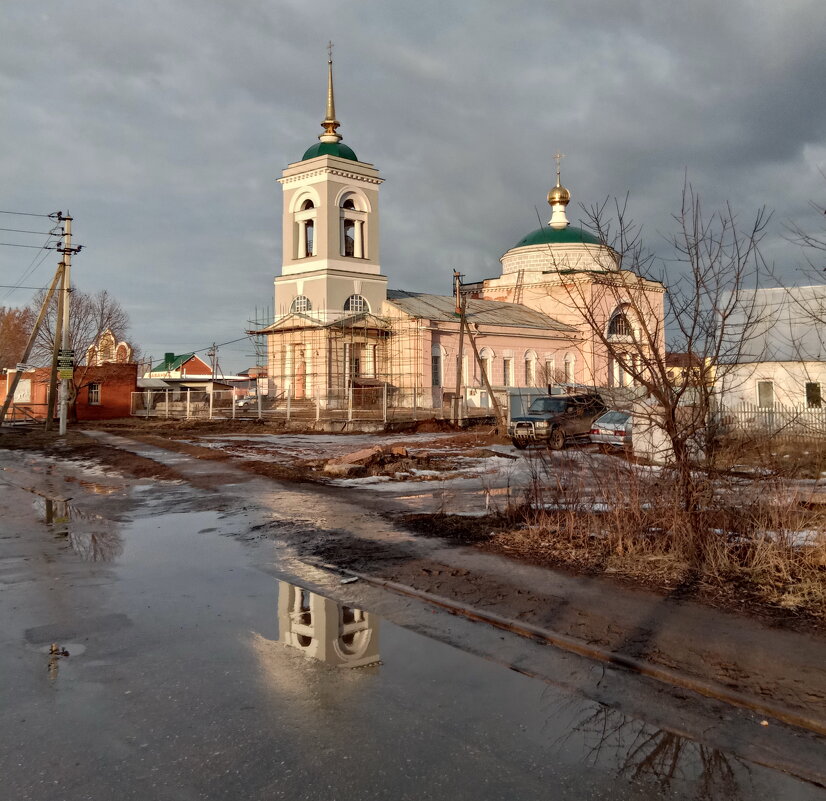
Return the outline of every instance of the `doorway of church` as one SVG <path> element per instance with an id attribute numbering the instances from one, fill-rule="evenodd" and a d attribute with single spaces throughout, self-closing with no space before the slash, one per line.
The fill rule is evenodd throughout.
<path id="1" fill-rule="evenodd" d="M 292 384 L 293 388 L 293 397 L 297 399 L 304 399 L 307 395 L 307 374 L 306 353 L 304 345 L 293 345 L 293 361 L 294 371 Z"/>

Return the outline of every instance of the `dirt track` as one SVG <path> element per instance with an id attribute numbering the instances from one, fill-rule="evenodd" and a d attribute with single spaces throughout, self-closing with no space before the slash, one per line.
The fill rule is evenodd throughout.
<path id="1" fill-rule="evenodd" d="M 616 580 L 552 571 L 514 560 L 501 543 L 490 538 L 489 520 L 426 515 L 389 517 L 391 530 L 401 526 L 416 534 L 401 536 L 366 530 L 357 514 L 339 527 L 321 531 L 311 526 L 286 526 L 278 521 L 257 523 L 242 535 L 248 538 L 284 538 L 306 560 L 375 576 L 570 636 L 668 667 L 816 715 L 826 721 L 826 640 L 817 620 L 777 610 L 757 620 L 750 609 L 747 617 L 729 615 L 692 603 L 684 587 L 671 594 L 620 585 Z M 134 444 L 147 446 L 145 453 L 172 452 L 189 456 L 209 470 L 178 469 L 159 460 L 73 432 L 63 445 L 39 435 L 16 433 L 4 436 L 0 447 L 32 449 L 63 458 L 99 461 L 125 475 L 183 481 L 201 489 L 218 489 L 238 480 L 238 471 L 271 479 L 307 482 L 312 475 L 274 463 L 235 460 L 222 450 L 179 441 L 152 433 L 132 434 Z M 352 490 L 317 485 L 307 490 L 347 503 L 355 499 Z M 387 515 L 382 499 L 358 493 L 359 507 Z M 464 445 L 480 446 L 480 436 L 462 435 Z"/>

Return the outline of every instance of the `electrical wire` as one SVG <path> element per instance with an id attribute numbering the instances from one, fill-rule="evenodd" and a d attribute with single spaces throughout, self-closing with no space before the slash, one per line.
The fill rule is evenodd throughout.
<path id="1" fill-rule="evenodd" d="M 33 234 L 46 235 L 56 235 L 53 230 L 48 232 L 36 231 L 25 229 L 17 229 L 0 227 L 0 231 L 12 232 Z"/>
<path id="2" fill-rule="evenodd" d="M 56 249 L 56 245 L 46 245 L 40 246 L 21 244 L 14 243 L 0 242 L 0 246 L 7 246 L 25 248 L 38 249 L 36 250 L 45 249 Z"/>
<path id="3" fill-rule="evenodd" d="M 51 218 L 53 216 L 49 214 L 44 214 L 28 213 L 13 211 L 4 211 L 0 210 L 0 214 L 5 214 L 23 216 L 25 216 Z"/>
<path id="4" fill-rule="evenodd" d="M 48 256 L 51 249 L 47 247 L 53 235 L 49 234 L 44 242 L 43 249 L 44 251 L 38 262 L 38 257 L 37 253 L 17 281 L 17 285 L 21 285 L 30 275 L 32 275 Z M 4 299 L 9 297 L 14 290 L 14 287 L 5 294 Z"/>

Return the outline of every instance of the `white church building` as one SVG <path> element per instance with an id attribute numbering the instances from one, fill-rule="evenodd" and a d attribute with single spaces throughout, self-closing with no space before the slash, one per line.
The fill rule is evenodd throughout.
<path id="1" fill-rule="evenodd" d="M 382 178 L 376 166 L 357 157 L 353 149 L 343 142 L 335 110 L 331 59 L 328 63 L 327 110 L 319 140 L 283 171 L 282 262 L 275 284 L 274 321 L 254 333 L 266 337 L 269 392 L 277 397 L 313 400 L 325 408 L 343 408 L 354 391 L 382 390 L 391 405 L 439 409 L 458 394 L 468 406 L 489 405 L 489 389 L 545 387 L 550 383 L 622 387 L 631 381 L 622 363 L 608 357 L 603 340 L 593 334 L 597 325 L 618 345 L 628 343 L 628 360 L 640 358 L 640 330 L 655 332 L 653 347 L 662 348 L 663 286 L 622 268 L 618 254 L 587 230 L 570 225 L 565 212 L 571 195 L 561 184 L 558 163 L 556 184 L 547 195 L 552 212 L 548 224 L 528 233 L 501 257 L 501 275 L 460 287 L 467 325 L 462 335 L 456 297 L 390 288 L 381 262 L 379 213 Z M 432 269 L 446 275 L 446 266 L 435 262 Z"/>

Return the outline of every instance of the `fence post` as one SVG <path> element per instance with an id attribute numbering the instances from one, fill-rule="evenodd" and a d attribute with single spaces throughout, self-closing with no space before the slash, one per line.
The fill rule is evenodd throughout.
<path id="1" fill-rule="evenodd" d="M 152 401 L 153 393 L 151 390 L 147 390 L 145 394 L 144 402 L 145 408 L 145 417 L 149 418 Z"/>
<path id="2" fill-rule="evenodd" d="M 214 385 L 210 383 L 209 396 L 209 420 L 213 420 L 213 408 L 214 400 L 213 402 L 214 394 Z"/>
<path id="3" fill-rule="evenodd" d="M 167 420 L 170 415 L 169 400 L 169 389 L 165 389 L 165 416 Z"/>
<path id="4" fill-rule="evenodd" d="M 352 422 L 353 402 L 353 386 L 351 383 L 348 389 L 348 422 Z"/>
<path id="5" fill-rule="evenodd" d="M 262 414 L 262 397 L 260 391 L 257 391 L 257 407 L 258 417 L 257 419 L 261 420 L 263 415 Z"/>
<path id="6" fill-rule="evenodd" d="M 387 384 L 386 381 L 383 385 L 383 401 L 382 405 L 383 417 L 383 422 L 386 423 L 387 421 Z"/>
<path id="7" fill-rule="evenodd" d="M 190 419 L 191 403 L 191 389 L 187 388 L 186 407 L 186 419 Z"/>
<path id="8" fill-rule="evenodd" d="M 316 397 L 315 402 L 315 407 L 316 405 L 315 413 L 316 411 L 315 417 L 316 423 L 318 423 L 320 419 L 320 399 Z"/>
<path id="9" fill-rule="evenodd" d="M 232 419 L 235 420 L 236 416 L 236 404 L 235 391 L 233 390 L 231 397 L 232 415 Z"/>
<path id="10" fill-rule="evenodd" d="M 286 419 L 289 423 L 291 416 L 291 395 L 287 393 L 286 404 Z"/>

